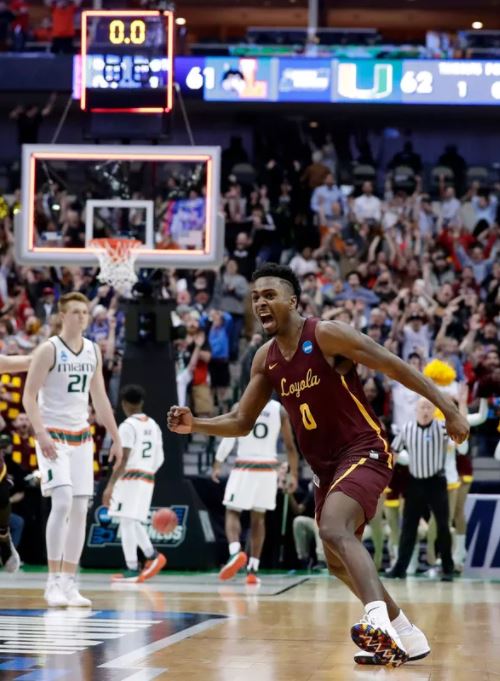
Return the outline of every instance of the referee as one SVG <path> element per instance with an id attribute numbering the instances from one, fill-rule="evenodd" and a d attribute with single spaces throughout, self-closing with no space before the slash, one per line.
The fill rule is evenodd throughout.
<path id="1" fill-rule="evenodd" d="M 451 536 L 449 526 L 449 513 L 447 483 L 444 471 L 448 437 L 444 425 L 434 419 L 435 405 L 423 398 L 418 401 L 416 409 L 416 420 L 406 424 L 392 443 L 392 447 L 395 452 L 406 450 L 408 454 L 409 478 L 403 514 L 403 522 L 397 562 L 387 576 L 394 578 L 404 578 L 414 549 L 419 522 L 429 507 L 434 514 L 437 525 L 437 541 L 442 561 L 442 581 L 452 581 L 454 567 L 451 550 Z"/>

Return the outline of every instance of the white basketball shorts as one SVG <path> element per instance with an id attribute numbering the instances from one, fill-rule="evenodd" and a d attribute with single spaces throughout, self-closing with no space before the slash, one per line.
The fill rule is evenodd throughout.
<path id="1" fill-rule="evenodd" d="M 271 511 L 275 509 L 276 505 L 277 481 L 277 472 L 275 466 L 267 466 L 253 462 L 246 467 L 244 462 L 237 463 L 230 475 L 226 487 L 223 503 L 227 508 L 235 510 L 244 510 Z"/>
<path id="2" fill-rule="evenodd" d="M 134 519 L 143 523 L 147 522 L 149 512 L 151 505 L 154 487 L 154 475 L 150 473 L 150 480 L 145 477 L 134 479 L 125 473 L 124 477 L 117 481 L 113 490 L 111 502 L 109 510 L 109 515 L 113 517 Z"/>
<path id="3" fill-rule="evenodd" d="M 94 444 L 90 436 L 79 433 L 74 436 L 74 443 L 70 441 L 74 434 L 67 434 L 67 440 L 59 439 L 55 440 L 57 453 L 57 458 L 51 461 L 43 455 L 37 442 L 36 450 L 38 465 L 41 475 L 41 490 L 43 496 L 50 496 L 53 488 L 69 484 L 73 489 L 73 496 L 94 496 L 94 477 L 93 466 Z M 78 442 L 79 438 L 85 441 Z"/>

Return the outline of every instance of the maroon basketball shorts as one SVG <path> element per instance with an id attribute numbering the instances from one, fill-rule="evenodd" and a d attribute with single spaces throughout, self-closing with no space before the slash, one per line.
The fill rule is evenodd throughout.
<path id="1" fill-rule="evenodd" d="M 316 518 L 319 523 L 323 506 L 328 495 L 334 492 L 340 492 L 357 501 L 363 509 L 366 523 L 373 518 L 376 512 L 379 497 L 388 485 L 392 477 L 392 455 L 385 452 L 378 452 L 371 450 L 365 453 L 347 454 L 339 463 L 332 478 L 328 483 L 321 481 L 320 485 L 315 487 Z"/>

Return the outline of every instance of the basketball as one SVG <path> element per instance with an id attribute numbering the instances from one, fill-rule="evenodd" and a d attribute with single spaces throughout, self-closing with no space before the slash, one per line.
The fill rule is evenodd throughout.
<path id="1" fill-rule="evenodd" d="M 158 510 L 153 514 L 152 523 L 153 528 L 158 532 L 162 534 L 169 534 L 178 526 L 178 519 L 176 514 L 171 508 L 163 508 Z"/>

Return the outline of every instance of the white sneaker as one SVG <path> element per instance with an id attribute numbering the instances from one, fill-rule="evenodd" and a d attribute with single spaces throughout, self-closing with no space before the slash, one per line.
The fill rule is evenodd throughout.
<path id="1" fill-rule="evenodd" d="M 44 593 L 44 597 L 49 607 L 68 607 L 68 600 L 62 589 L 61 584 L 59 580 L 52 580 L 47 583 L 47 585 Z"/>
<path id="2" fill-rule="evenodd" d="M 65 580 L 62 585 L 63 592 L 67 600 L 67 605 L 71 607 L 92 607 L 92 603 L 90 599 L 83 597 L 79 592 L 76 583 L 74 579 L 70 578 Z"/>
<path id="3" fill-rule="evenodd" d="M 10 537 L 10 542 L 11 554 L 10 558 L 7 560 L 4 566 L 6 572 L 10 573 L 14 573 L 18 571 L 20 567 L 21 563 L 20 557 Z"/>
<path id="4" fill-rule="evenodd" d="M 400 634 L 400 638 L 408 654 L 408 661 L 414 661 L 422 659 L 428 655 L 431 651 L 429 644 L 424 633 L 416 626 L 412 624 L 412 631 L 407 634 Z M 360 651 L 354 654 L 354 660 L 357 664 L 364 665 L 385 665 L 386 663 L 382 660 L 380 660 L 377 654 L 364 651 Z"/>
<path id="5" fill-rule="evenodd" d="M 355 644 L 365 652 L 373 653 L 380 660 L 379 664 L 397 667 L 407 661 L 409 657 L 407 652 L 399 636 L 394 628 L 390 623 L 384 624 L 365 614 L 360 621 L 351 627 L 351 637 Z"/>

